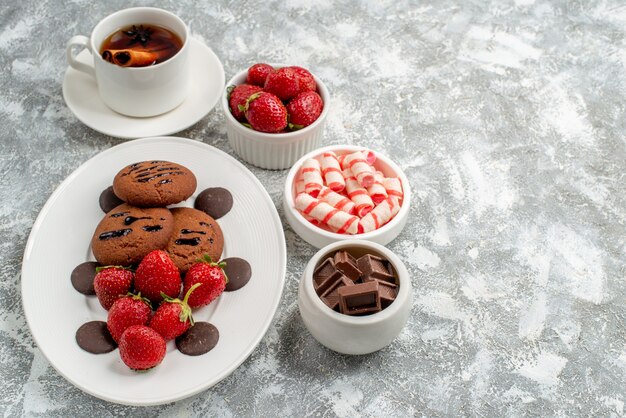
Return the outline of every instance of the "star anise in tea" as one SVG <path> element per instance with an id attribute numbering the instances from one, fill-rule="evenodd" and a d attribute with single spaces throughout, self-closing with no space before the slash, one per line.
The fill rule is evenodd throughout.
<path id="1" fill-rule="evenodd" d="M 149 41 L 150 37 L 153 32 L 153 29 L 149 27 L 145 27 L 145 29 L 143 25 L 138 26 L 134 25 L 133 24 L 132 29 L 123 32 L 128 36 L 132 38 L 130 43 L 131 45 L 138 42 L 144 46 Z"/>

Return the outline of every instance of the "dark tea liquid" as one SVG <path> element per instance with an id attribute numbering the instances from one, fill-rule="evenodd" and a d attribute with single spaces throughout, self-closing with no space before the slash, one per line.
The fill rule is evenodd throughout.
<path id="1" fill-rule="evenodd" d="M 183 43 L 180 37 L 170 30 L 164 27 L 152 24 L 136 24 L 121 28 L 110 35 L 104 40 L 99 51 L 104 60 L 125 67 L 141 67 L 153 65 L 163 62 L 171 58 L 182 48 Z"/>

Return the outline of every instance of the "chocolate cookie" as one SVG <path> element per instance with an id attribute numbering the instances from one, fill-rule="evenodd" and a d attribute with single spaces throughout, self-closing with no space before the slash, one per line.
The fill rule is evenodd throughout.
<path id="1" fill-rule="evenodd" d="M 185 167 L 175 163 L 164 161 L 145 161 L 132 164 L 122 169 L 115 177 L 113 183 L 113 192 L 124 201 L 137 207 L 162 207 L 185 200 L 193 194 L 198 184 L 193 173 Z"/>
<path id="2" fill-rule="evenodd" d="M 196 198 L 194 204 L 195 208 L 204 212 L 215 219 L 219 219 L 230 211 L 233 205 L 233 198 L 231 193 L 227 189 L 219 187 L 215 187 L 213 188 L 208 188 L 201 192 Z"/>
<path id="3" fill-rule="evenodd" d="M 125 202 L 119 198 L 113 191 L 113 187 L 110 186 L 102 192 L 99 198 L 99 204 L 102 210 L 106 213 Z"/>
<path id="4" fill-rule="evenodd" d="M 174 218 L 173 232 L 169 239 L 166 250 L 177 267 L 184 273 L 205 254 L 209 255 L 213 261 L 218 261 L 222 253 L 224 241 L 221 229 L 215 220 L 205 213 L 195 209 L 183 207 L 179 208 L 173 208 L 171 211 Z"/>
<path id="5" fill-rule="evenodd" d="M 251 277 L 251 266 L 246 260 L 236 257 L 232 257 L 221 260 L 226 264 L 224 271 L 228 279 L 228 282 L 224 291 L 234 291 L 239 289 L 247 284 Z"/>
<path id="6" fill-rule="evenodd" d="M 91 242 L 93 254 L 101 265 L 129 265 L 138 263 L 146 254 L 156 249 L 164 249 L 173 230 L 173 216 L 167 208 L 139 208 L 123 203 L 107 213 L 97 226 Z"/>
<path id="7" fill-rule="evenodd" d="M 93 354 L 104 354 L 112 351 L 118 346 L 110 334 L 107 327 L 107 323 L 103 321 L 92 321 L 84 324 L 77 330 L 75 337 L 78 344 L 83 350 Z"/>
<path id="8" fill-rule="evenodd" d="M 75 267 L 71 274 L 71 282 L 74 288 L 79 292 L 86 295 L 95 295 L 94 284 L 93 284 L 96 273 L 96 268 L 100 266 L 100 264 L 96 262 L 91 261 L 82 263 Z"/>
<path id="9" fill-rule="evenodd" d="M 219 340 L 219 330 L 213 325 L 206 322 L 196 322 L 190 329 L 180 336 L 176 338 L 175 342 L 177 347 L 181 353 L 192 356 L 202 355 L 213 349 L 217 344 Z"/>

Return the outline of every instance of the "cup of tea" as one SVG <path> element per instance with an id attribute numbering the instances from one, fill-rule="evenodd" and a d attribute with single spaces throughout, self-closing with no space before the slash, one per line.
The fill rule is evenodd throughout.
<path id="1" fill-rule="evenodd" d="M 183 102 L 188 95 L 189 85 L 189 35 L 187 25 L 177 16 L 162 9 L 147 7 L 137 7 L 118 11 L 106 17 L 97 24 L 89 37 L 78 35 L 71 38 L 67 45 L 67 59 L 70 66 L 93 77 L 97 83 L 100 96 L 104 103 L 114 111 L 131 117 L 149 117 L 165 113 L 175 108 Z M 76 60 L 73 51 L 76 46 L 86 48 L 93 57 L 93 65 L 85 64 Z"/>

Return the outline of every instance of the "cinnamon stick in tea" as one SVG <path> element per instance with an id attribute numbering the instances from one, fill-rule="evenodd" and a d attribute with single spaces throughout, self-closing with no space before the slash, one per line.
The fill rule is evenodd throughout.
<path id="1" fill-rule="evenodd" d="M 102 53 L 102 58 L 111 63 L 124 67 L 138 67 L 149 66 L 164 60 L 164 57 L 171 56 L 170 48 L 162 48 L 164 49 L 150 50 L 124 49 L 120 50 L 104 50 Z"/>

